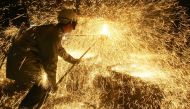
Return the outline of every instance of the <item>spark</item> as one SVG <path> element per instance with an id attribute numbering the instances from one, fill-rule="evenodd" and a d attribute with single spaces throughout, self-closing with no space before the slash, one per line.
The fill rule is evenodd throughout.
<path id="1" fill-rule="evenodd" d="M 19 71 L 21 69 L 23 65 L 26 60 L 27 57 L 23 57 L 25 58 L 21 61 L 20 67 L 19 65 Z"/>

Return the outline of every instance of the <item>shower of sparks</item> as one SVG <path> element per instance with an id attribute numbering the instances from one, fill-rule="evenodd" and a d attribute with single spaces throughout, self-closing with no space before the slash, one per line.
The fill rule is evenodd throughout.
<path id="1" fill-rule="evenodd" d="M 88 34 L 86 35 L 72 36 L 66 41 L 63 44 L 67 51 L 74 57 L 80 57 L 83 53 L 92 43 L 98 39 L 98 38 L 94 36 L 101 35 L 109 37 L 105 40 L 99 40 L 89 53 L 84 58 L 95 58 L 90 62 L 82 63 L 77 67 L 74 70 L 66 79 L 61 86 L 59 93 L 65 96 L 58 96 L 63 102 L 54 105 L 54 107 L 58 109 L 67 108 L 74 108 L 79 107 L 82 109 L 88 109 L 94 107 L 110 108 L 109 103 L 101 104 L 103 100 L 101 97 L 107 98 L 103 94 L 112 92 L 117 96 L 121 95 L 115 92 L 116 88 L 110 91 L 109 89 L 106 93 L 106 88 L 102 88 L 100 84 L 107 85 L 105 81 L 108 83 L 113 79 L 111 87 L 114 87 L 115 83 L 122 84 L 122 81 L 113 75 L 117 75 L 118 72 L 122 74 L 123 79 L 126 75 L 145 81 L 144 85 L 153 84 L 159 87 L 164 94 L 164 97 L 160 104 L 160 108 L 165 109 L 185 109 L 190 107 L 190 95 L 189 91 L 190 87 L 190 73 L 189 56 L 190 50 L 187 44 L 190 32 L 190 24 L 184 9 L 178 5 L 175 0 L 161 1 L 163 0 L 149 0 L 151 1 L 143 0 L 102 0 L 98 1 L 94 0 L 81 0 L 80 11 L 81 16 L 78 22 L 76 29 L 72 34 Z M 28 11 L 31 17 L 31 21 L 37 25 L 43 24 L 47 24 L 47 22 L 56 22 L 56 12 L 61 6 L 54 9 L 45 9 L 47 10 L 51 10 L 51 15 L 49 12 L 43 11 L 34 6 Z M 65 72 L 69 65 L 69 64 L 59 59 L 58 66 L 58 77 Z M 134 87 L 139 87 L 138 83 L 134 84 L 129 81 L 130 89 L 125 89 L 124 93 L 131 89 L 131 93 L 134 92 Z M 141 102 L 134 101 L 139 108 L 155 108 L 153 107 L 143 107 Z M 98 75 L 103 81 L 95 81 Z M 152 99 L 153 105 L 158 102 Z M 78 88 L 79 92 L 71 91 Z M 174 23 L 179 20 L 182 21 L 178 24 Z M 106 68 L 111 65 L 111 71 Z M 145 91 L 140 89 L 140 93 L 144 93 Z M 147 93 L 154 93 L 147 89 Z M 114 101 L 115 98 L 108 99 Z M 45 3 L 48 3 L 44 0 L 41 0 Z M 141 99 L 145 100 L 148 98 L 143 98 Z M 72 85 L 75 83 L 80 83 L 78 84 Z M 86 105 L 85 102 L 89 102 Z M 128 104 L 124 101 L 125 104 Z"/>

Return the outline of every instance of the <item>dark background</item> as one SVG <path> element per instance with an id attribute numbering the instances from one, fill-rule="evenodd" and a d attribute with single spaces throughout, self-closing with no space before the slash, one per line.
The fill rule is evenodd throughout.
<path id="1" fill-rule="evenodd" d="M 35 4 L 40 6 L 41 2 L 37 0 L 0 0 L 0 29 L 2 29 L 10 26 L 11 25 L 15 25 L 13 26 L 20 27 L 23 23 L 23 22 L 28 26 L 30 26 L 29 19 L 27 11 L 28 7 L 32 4 Z M 179 6 L 180 5 L 187 8 L 187 12 L 190 18 L 190 0 L 176 0 L 179 2 Z M 50 7 L 57 6 L 57 4 L 60 4 L 61 0 L 55 0 L 53 3 L 53 4 L 47 6 L 47 8 Z M 21 17 L 17 18 L 18 15 L 22 15 Z M 82 1 L 80 0 L 72 0 L 75 1 Z M 80 5 L 76 5 L 77 8 Z M 46 0 L 49 1 L 54 1 L 52 0 Z"/>

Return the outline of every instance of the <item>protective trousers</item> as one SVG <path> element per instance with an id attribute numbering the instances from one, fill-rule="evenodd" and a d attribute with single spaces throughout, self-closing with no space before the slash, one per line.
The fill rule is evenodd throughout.
<path id="1" fill-rule="evenodd" d="M 47 90 L 49 89 L 45 89 L 41 86 L 34 84 L 31 89 L 30 89 L 28 93 L 22 101 L 20 105 L 19 104 L 19 109 L 39 109 L 42 105 L 49 91 Z"/>

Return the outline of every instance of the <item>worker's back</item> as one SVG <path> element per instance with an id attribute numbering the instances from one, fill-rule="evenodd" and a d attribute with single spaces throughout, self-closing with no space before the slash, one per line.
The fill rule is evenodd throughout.
<path id="1" fill-rule="evenodd" d="M 57 62 L 57 56 L 58 58 L 57 51 L 57 47 L 60 40 L 59 35 L 59 29 L 54 25 L 44 25 L 42 26 L 32 27 L 26 31 L 17 38 L 14 42 L 8 53 L 7 62 L 7 77 L 14 80 L 31 81 L 31 80 L 38 81 L 39 73 L 41 72 L 41 68 L 45 66 L 50 66 L 54 67 L 51 69 L 56 70 L 56 66 L 51 66 L 56 64 Z M 49 64 L 52 63 L 52 65 Z"/>

